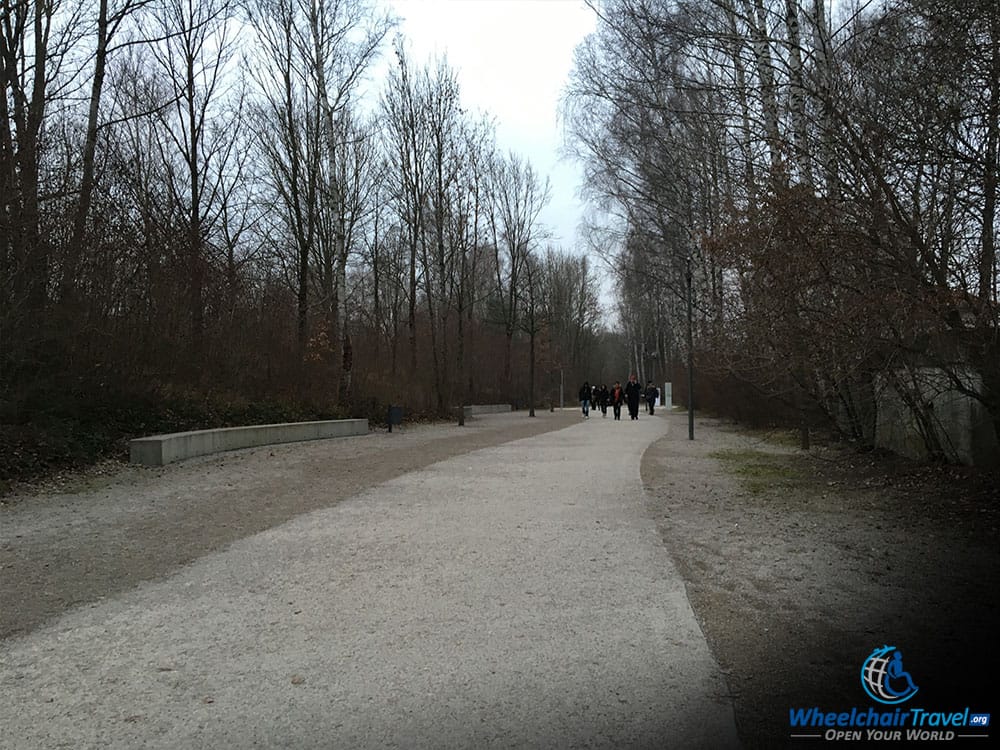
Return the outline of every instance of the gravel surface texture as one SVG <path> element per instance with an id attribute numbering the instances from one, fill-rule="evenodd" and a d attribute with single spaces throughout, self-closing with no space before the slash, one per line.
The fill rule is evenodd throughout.
<path id="1" fill-rule="evenodd" d="M 531 419 L 516 414 L 478 419 L 470 428 L 429 427 L 393 434 L 258 449 L 195 460 L 158 470 L 126 470 L 102 486 L 76 493 L 13 498 L 2 511 L 3 639 L 0 645 L 0 748 L 12 747 L 351 747 L 461 748 L 470 747 L 737 747 L 738 743 L 729 693 L 652 516 L 639 476 L 642 452 L 667 431 L 667 417 L 618 422 L 564 412 Z"/>
<path id="2" fill-rule="evenodd" d="M 481 417 L 464 428 L 444 425 L 409 427 L 404 432 L 239 451 L 157 469 L 107 467 L 0 503 L 0 748 L 97 747 L 593 747 L 744 748 L 814 747 L 817 740 L 793 741 L 789 721 L 790 708 L 868 709 L 859 678 L 861 662 L 878 645 L 893 644 L 903 652 L 924 709 L 993 712 L 1000 626 L 1000 482 L 962 467 L 921 466 L 840 448 L 802 451 L 699 417 L 695 442 L 687 441 L 686 414 L 675 412 L 619 423 L 566 410 L 529 419 L 522 414 Z"/>
<path id="3" fill-rule="evenodd" d="M 270 446 L 201 457 L 158 468 L 104 464 L 93 471 L 40 485 L 33 493 L 0 498 L 0 603 L 0 638 L 26 632 L 68 609 L 126 591 L 143 581 L 159 579 L 204 555 L 307 512 L 332 505 L 387 480 L 461 453 L 555 430 L 576 422 L 568 412 L 542 412 L 533 420 L 520 413 L 472 419 L 462 429 L 452 425 L 413 425 L 392 432 L 378 431 L 361 438 L 346 438 Z"/>

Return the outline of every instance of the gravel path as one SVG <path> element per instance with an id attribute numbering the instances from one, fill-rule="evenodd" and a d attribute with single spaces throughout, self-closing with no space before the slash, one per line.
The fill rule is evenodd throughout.
<path id="1" fill-rule="evenodd" d="M 251 451 L 192 462 L 115 486 L 68 501 L 64 498 L 5 511 L 0 548 L 11 566 L 46 540 L 71 538 L 87 529 L 106 529 L 90 540 L 142 550 L 131 529 L 158 529 L 162 547 L 183 546 L 192 534 L 202 541 L 175 557 L 166 555 L 136 580 L 117 586 L 113 573 L 132 557 L 115 547 L 107 584 L 87 592 L 75 607 L 65 599 L 23 620 L 4 614 L 12 635 L 0 644 L 0 747 L 737 747 L 728 693 L 646 505 L 638 471 L 643 450 L 666 432 L 668 420 L 643 418 L 638 423 L 596 419 L 570 425 L 568 414 L 547 415 L 529 428 L 543 434 L 516 436 L 515 416 L 482 419 L 478 440 L 471 429 L 446 446 L 429 431 L 413 431 L 410 459 L 388 449 L 383 457 L 369 438 Z M 194 508 L 224 507 L 233 532 L 220 538 L 198 531 L 218 519 Z M 347 478 L 338 451 L 353 453 L 358 485 Z M 64 544 L 96 568 L 101 550 Z M 177 505 L 198 516 L 187 524 Z M 381 469 L 394 475 L 372 483 Z"/>
<path id="2" fill-rule="evenodd" d="M 160 468 L 115 465 L 71 479 L 56 491 L 49 489 L 31 495 L 0 498 L 0 638 L 26 632 L 69 609 L 125 592 L 142 582 L 160 579 L 181 567 L 238 540 L 276 526 L 306 512 L 333 505 L 379 483 L 461 453 L 551 431 L 575 423 L 572 413 L 541 413 L 533 420 L 521 413 L 477 418 L 461 429 L 451 425 L 414 425 L 390 434 L 378 431 L 361 438 L 324 440 L 251 449 L 197 458 Z"/>

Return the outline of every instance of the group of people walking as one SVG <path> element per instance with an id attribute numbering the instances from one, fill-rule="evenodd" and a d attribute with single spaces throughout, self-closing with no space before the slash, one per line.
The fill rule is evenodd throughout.
<path id="1" fill-rule="evenodd" d="M 579 396 L 583 417 L 588 420 L 591 408 L 601 411 L 603 417 L 607 417 L 607 408 L 611 406 L 615 420 L 620 420 L 622 405 L 627 404 L 630 420 L 637 420 L 638 416 L 640 400 L 645 398 L 647 414 L 654 415 L 656 401 L 660 392 L 650 380 L 644 390 L 633 373 L 623 388 L 617 380 L 609 391 L 606 385 L 592 386 L 586 381 L 581 387 Z"/>

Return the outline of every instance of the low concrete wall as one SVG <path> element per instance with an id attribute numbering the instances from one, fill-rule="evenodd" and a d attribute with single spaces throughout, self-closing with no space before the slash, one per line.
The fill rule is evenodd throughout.
<path id="1" fill-rule="evenodd" d="M 467 418 L 477 415 L 503 413 L 509 413 L 514 410 L 511 404 L 480 404 L 478 405 L 466 405 L 463 410 Z M 456 415 L 458 407 L 455 407 Z"/>
<path id="2" fill-rule="evenodd" d="M 152 436 L 130 441 L 130 462 L 151 466 L 158 466 L 192 457 L 220 452 L 264 445 L 368 434 L 368 423 L 366 419 L 337 420 L 289 423 L 214 429 Z"/>

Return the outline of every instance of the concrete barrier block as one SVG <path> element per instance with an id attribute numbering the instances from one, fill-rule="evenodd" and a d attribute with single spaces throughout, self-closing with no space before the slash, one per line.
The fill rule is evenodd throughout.
<path id="1" fill-rule="evenodd" d="M 151 436 L 130 441 L 130 462 L 150 466 L 157 466 L 197 456 L 258 446 L 339 437 L 363 435 L 368 433 L 368 421 L 364 419 L 347 419 L 222 428 Z"/>

